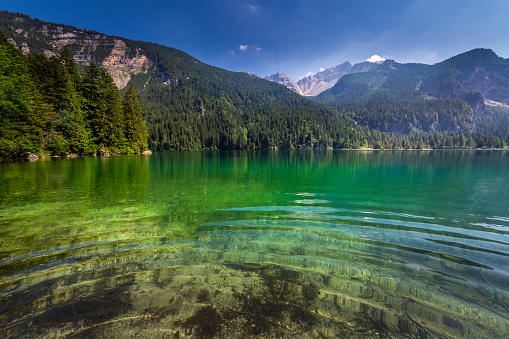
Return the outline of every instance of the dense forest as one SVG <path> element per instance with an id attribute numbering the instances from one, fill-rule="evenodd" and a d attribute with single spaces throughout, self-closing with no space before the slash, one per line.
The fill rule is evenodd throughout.
<path id="1" fill-rule="evenodd" d="M 315 104 L 305 98 L 292 95 L 294 102 L 285 102 L 282 97 L 277 97 L 277 91 L 290 91 L 282 86 L 275 84 L 268 84 L 273 88 L 276 99 L 263 100 L 267 83 L 261 79 L 256 79 L 260 84 L 259 93 L 252 85 L 243 92 L 243 84 L 230 79 L 228 83 L 232 86 L 231 92 L 224 91 L 221 98 L 206 90 L 215 87 L 182 83 L 171 86 L 163 85 L 157 80 L 144 81 L 144 76 L 133 78 L 134 83 L 144 84 L 146 90 L 139 93 L 146 115 L 149 132 L 149 148 L 156 150 L 244 149 L 306 149 L 319 148 L 323 149 L 338 148 L 468 148 L 505 147 L 502 139 L 488 136 L 470 129 L 442 131 L 438 129 L 407 129 L 403 135 L 398 131 L 389 130 L 382 132 L 374 128 L 366 128 L 348 118 L 350 111 L 348 105 L 337 107 L 345 116 L 326 106 Z M 436 99 L 444 101 L 442 105 L 465 110 L 472 119 L 472 109 L 462 101 L 443 99 Z M 415 114 L 429 114 L 432 122 L 438 113 L 425 110 L 431 107 L 422 103 Z M 365 110 L 366 119 L 376 119 L 376 111 Z M 456 118 L 451 109 L 449 119 L 453 124 Z"/>
<path id="2" fill-rule="evenodd" d="M 484 105 L 484 96 L 505 102 L 509 99 L 509 80 L 505 80 L 509 73 L 509 61 L 499 57 L 491 50 L 476 49 L 431 66 L 419 64 L 401 64 L 388 60 L 365 73 L 356 73 L 345 75 L 330 89 L 312 99 L 318 102 L 324 103 L 363 126 L 381 131 L 402 134 L 432 134 L 436 135 L 461 134 L 470 141 L 470 135 L 478 135 L 472 139 L 478 147 L 483 147 L 485 138 L 480 135 L 488 135 L 492 138 L 499 139 L 498 144 L 503 145 L 509 142 L 509 110 L 501 103 L 497 108 Z M 446 142 L 445 147 L 450 144 Z"/>
<path id="3" fill-rule="evenodd" d="M 352 106 L 344 101 L 337 105 L 326 105 L 314 102 L 293 92 L 278 84 L 245 74 L 231 72 L 204 64 L 178 51 L 159 45 L 135 42 L 160 63 L 155 72 L 157 77 L 151 77 L 150 72 L 133 75 L 131 82 L 139 93 L 143 105 L 149 132 L 149 148 L 156 150 L 244 149 L 381 148 L 463 148 L 503 147 L 504 143 L 500 138 L 489 137 L 472 129 L 472 109 L 464 101 L 456 99 L 434 99 L 407 106 L 404 115 L 399 117 L 402 129 L 393 118 L 394 129 L 389 128 L 379 131 L 377 126 L 370 126 L 359 119 L 359 115 L 352 114 Z M 409 114 L 428 115 L 429 128 L 405 128 Z M 364 111 L 365 119 L 377 119 L 378 113 L 371 107 Z M 397 116 L 394 104 L 400 100 L 392 95 L 391 102 L 385 103 Z M 390 97 L 380 96 L 385 101 Z M 392 86 L 398 86 L 395 79 Z M 406 93 L 400 93 L 404 99 Z"/>
<path id="4" fill-rule="evenodd" d="M 49 156 L 54 155 L 124 153 L 139 153 L 147 148 L 147 131 L 142 112 L 141 105 L 133 88 L 127 90 L 122 100 L 116 87 L 108 73 L 92 64 L 86 67 L 82 76 L 78 71 L 77 65 L 67 49 L 63 49 L 59 55 L 48 58 L 42 54 L 38 54 L 25 56 L 8 41 L 0 30 L 0 157 L 20 157 L 29 154 Z"/>

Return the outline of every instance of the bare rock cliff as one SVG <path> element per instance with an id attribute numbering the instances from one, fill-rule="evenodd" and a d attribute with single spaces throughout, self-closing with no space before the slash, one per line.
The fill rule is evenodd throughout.
<path id="1" fill-rule="evenodd" d="M 136 73 L 149 68 L 153 63 L 142 51 L 140 48 L 136 48 L 136 55 L 129 59 L 130 50 L 123 40 L 117 39 L 114 46 L 111 51 L 110 55 L 102 62 L 102 66 L 111 74 L 116 84 L 119 89 L 126 87 L 131 77 L 131 72 Z"/>
<path id="2" fill-rule="evenodd" d="M 297 83 L 304 96 L 315 96 L 328 89 L 334 86 L 339 79 L 344 75 L 350 73 L 352 66 L 348 61 L 341 64 L 312 75 L 306 77 L 298 81 Z"/>
<path id="3" fill-rule="evenodd" d="M 377 67 L 378 63 L 364 62 L 353 65 L 353 67 L 348 61 L 333 67 L 322 71 L 313 75 L 308 76 L 296 82 L 287 75 L 283 73 L 278 73 L 265 77 L 266 80 L 277 82 L 304 96 L 315 96 L 334 86 L 341 77 L 347 74 L 361 72 L 367 72 Z"/>
<path id="4" fill-rule="evenodd" d="M 64 48 L 68 48 L 78 65 L 87 65 L 92 62 L 106 69 L 110 74 L 119 90 L 126 87 L 131 78 L 131 74 L 147 70 L 156 63 L 140 48 L 129 47 L 125 39 L 110 36 L 96 32 L 78 29 L 71 26 L 49 23 L 41 25 L 35 20 L 26 20 L 22 17 L 17 17 L 12 20 L 23 25 L 23 27 L 8 27 L 10 35 L 9 41 L 21 50 L 24 54 L 33 53 L 43 53 L 48 57 L 55 55 Z"/>
<path id="5" fill-rule="evenodd" d="M 276 82 L 285 86 L 297 93 L 301 95 L 303 95 L 302 91 L 300 90 L 299 85 L 286 74 L 282 73 L 277 73 L 270 76 L 266 76 L 264 79 L 271 81 Z"/>

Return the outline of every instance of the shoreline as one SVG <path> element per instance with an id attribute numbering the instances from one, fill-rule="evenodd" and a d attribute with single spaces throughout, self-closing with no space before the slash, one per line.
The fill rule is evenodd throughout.
<path id="1" fill-rule="evenodd" d="M 314 152 L 331 151 L 392 151 L 390 152 L 399 151 L 405 152 L 408 151 L 425 151 L 429 152 L 438 151 L 509 151 L 509 148 L 487 148 L 453 149 L 443 148 L 431 149 L 433 148 L 410 149 L 379 149 L 369 148 L 347 149 L 337 148 L 339 149 L 267 149 L 245 150 L 197 150 L 189 151 L 185 150 L 171 151 L 156 151 L 157 153 L 176 152 L 216 152 L 233 151 L 237 152 L 268 151 L 289 151 L 293 152 L 298 151 L 312 151 Z M 97 155 L 82 155 L 74 154 L 59 156 L 42 156 L 40 157 L 32 154 L 21 158 L 8 158 L 0 157 L 0 162 L 9 161 L 16 161 L 14 162 L 25 161 L 31 162 L 40 161 L 46 161 L 66 159 L 87 158 L 91 157 L 100 158 L 105 158 L 119 156 L 153 155 L 153 151 L 145 151 L 145 152 L 133 154 L 119 154 Z"/>

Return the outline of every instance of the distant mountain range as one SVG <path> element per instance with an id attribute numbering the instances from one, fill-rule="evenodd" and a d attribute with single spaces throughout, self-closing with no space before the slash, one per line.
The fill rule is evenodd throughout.
<path id="1" fill-rule="evenodd" d="M 449 131 L 470 129 L 509 140 L 509 60 L 497 56 L 491 49 L 474 49 L 433 65 L 417 64 L 401 64 L 391 60 L 387 60 L 375 66 L 367 72 L 346 74 L 335 85 L 312 99 L 335 108 L 360 124 L 376 130 L 406 134 L 417 131 L 431 132 L 436 131 Z"/>
<path id="2" fill-rule="evenodd" d="M 367 72 L 374 68 L 379 63 L 375 62 L 365 62 L 352 65 L 347 61 L 339 65 L 322 71 L 313 75 L 310 75 L 296 82 L 287 75 L 283 73 L 278 73 L 265 77 L 264 79 L 279 83 L 289 88 L 300 95 L 307 96 L 315 96 L 334 86 L 341 77 L 347 74 L 361 72 Z"/>
<path id="3" fill-rule="evenodd" d="M 489 49 L 474 49 L 433 65 L 419 64 L 402 64 L 392 60 L 382 60 L 378 57 L 367 59 L 375 62 L 366 61 L 352 66 L 347 62 L 295 82 L 286 75 L 281 73 L 265 78 L 284 85 L 296 92 L 318 102 L 327 104 L 362 125 L 383 131 L 405 134 L 417 131 L 477 130 L 509 140 L 509 60 L 497 56 L 495 52 Z"/>
<path id="4" fill-rule="evenodd" d="M 391 60 L 386 60 L 382 63 L 375 64 L 366 72 L 370 74 L 350 74 L 340 79 L 329 91 L 325 91 L 317 97 L 317 101 L 329 103 L 341 100 L 350 100 L 357 96 L 363 96 L 368 95 L 379 89 L 383 89 L 395 91 L 412 91 L 433 97 L 462 97 L 471 92 L 477 92 L 488 105 L 500 106 L 509 103 L 509 60 L 497 56 L 495 52 L 489 49 L 474 49 L 433 65 L 417 64 L 401 64 Z M 357 91 L 354 96 L 350 93 L 353 87 L 363 86 L 363 91 Z"/>
<path id="5" fill-rule="evenodd" d="M 310 76 L 304 78 L 296 82 L 284 73 L 278 73 L 264 78 L 279 83 L 304 96 L 316 96 L 335 86 L 342 77 L 348 74 L 371 72 L 379 75 L 384 74 L 383 80 L 387 80 L 389 74 L 396 71 L 389 81 L 401 76 L 401 72 L 414 72 L 414 79 L 420 79 L 419 87 L 424 80 L 424 89 L 431 82 L 439 80 L 444 83 L 431 92 L 432 96 L 456 96 L 472 91 L 480 93 L 488 106 L 499 106 L 509 104 L 509 59 L 500 58 L 492 50 L 484 49 L 475 49 L 431 66 L 422 64 L 401 64 L 391 60 L 383 60 L 375 62 L 366 61 L 352 66 L 348 61 Z M 344 82 L 339 84 L 337 88 L 324 95 L 316 101 L 327 102 L 333 100 L 324 98 L 333 96 L 339 99 L 338 95 L 347 90 Z M 380 77 L 364 76 L 358 75 L 358 79 L 372 78 L 372 81 L 368 81 L 373 88 L 383 85 Z M 375 77 L 379 82 L 375 81 Z"/>

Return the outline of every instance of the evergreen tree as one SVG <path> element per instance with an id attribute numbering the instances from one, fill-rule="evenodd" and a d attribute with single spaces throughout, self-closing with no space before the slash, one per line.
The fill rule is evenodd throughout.
<path id="1" fill-rule="evenodd" d="M 29 152 L 40 154 L 48 153 L 56 155 L 74 153 L 89 154 L 101 149 L 107 152 L 124 153 L 136 153 L 147 148 L 147 130 L 144 122 L 140 103 L 132 86 L 127 92 L 122 104 L 117 89 L 112 78 L 106 71 L 90 64 L 86 69 L 82 79 L 75 62 L 69 51 L 65 49 L 58 55 L 48 58 L 42 54 L 25 56 L 9 42 L 0 31 L 0 156 L 10 157 L 23 155 Z"/>
<path id="2" fill-rule="evenodd" d="M 46 147 L 54 154 L 85 153 L 90 153 L 92 149 L 90 142 L 90 136 L 86 128 L 83 107 L 84 102 L 80 90 L 80 77 L 75 63 L 68 51 L 64 49 L 61 54 L 49 59 L 41 54 L 28 56 L 28 61 L 33 79 L 35 79 L 38 88 L 46 104 Z"/>
<path id="3" fill-rule="evenodd" d="M 117 153 L 124 153 L 127 151 L 124 149 L 125 143 L 124 126 L 121 106 L 121 102 L 118 90 L 111 76 L 103 69 L 100 70 L 101 81 L 100 81 L 102 92 L 102 104 L 100 114 L 102 114 L 100 123 L 101 127 L 97 136 L 98 145 Z"/>
<path id="4" fill-rule="evenodd" d="M 43 151 L 42 147 L 44 120 L 44 114 L 42 102 L 31 79 L 23 54 L 11 44 L 8 41 L 4 34 L 0 30 L 0 155 L 9 156 L 21 156 L 28 152 L 39 154 Z"/>
<path id="5" fill-rule="evenodd" d="M 131 85 L 126 92 L 122 100 L 122 109 L 124 120 L 124 127 L 126 142 L 127 143 L 126 147 L 133 150 L 133 152 L 137 153 L 146 149 L 147 147 L 147 136 L 148 138 L 147 128 L 143 119 L 141 104 L 138 99 L 138 97 L 132 85 Z"/>
<path id="6" fill-rule="evenodd" d="M 123 127 L 120 97 L 117 89 L 111 77 L 105 70 L 97 68 L 92 62 L 86 69 L 82 82 L 82 89 L 85 100 L 86 114 L 90 129 L 92 133 L 94 142 L 98 150 L 122 152 L 125 142 Z"/>

